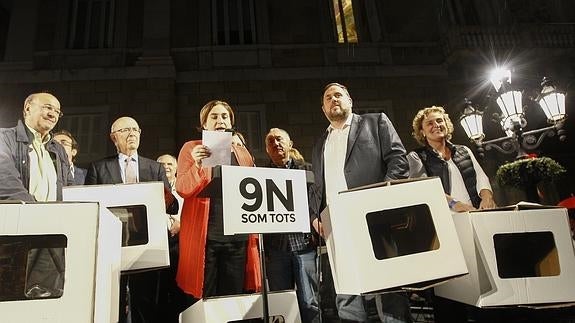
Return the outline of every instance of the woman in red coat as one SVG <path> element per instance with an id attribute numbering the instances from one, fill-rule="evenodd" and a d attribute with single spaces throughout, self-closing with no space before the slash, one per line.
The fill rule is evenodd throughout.
<path id="1" fill-rule="evenodd" d="M 176 190 L 184 199 L 181 218 L 179 261 L 176 281 L 182 290 L 196 298 L 236 294 L 258 290 L 260 286 L 259 265 L 256 235 L 241 235 L 223 236 L 222 198 L 203 198 L 196 195 L 210 182 L 212 167 L 202 167 L 202 160 L 211 155 L 210 148 L 202 144 L 201 140 L 186 142 L 180 152 L 178 159 Z M 200 111 L 201 129 L 213 131 L 224 131 L 234 126 L 234 112 L 228 103 L 215 100 L 207 103 Z M 253 158 L 243 144 L 232 144 L 231 165 L 254 166 Z"/>

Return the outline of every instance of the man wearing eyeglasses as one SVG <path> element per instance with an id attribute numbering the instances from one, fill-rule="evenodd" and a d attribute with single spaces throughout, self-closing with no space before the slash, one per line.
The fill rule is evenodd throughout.
<path id="1" fill-rule="evenodd" d="M 0 200 L 45 201 L 51 201 L 62 200 L 62 187 L 67 185 L 70 178 L 68 160 L 65 152 L 62 146 L 54 141 L 50 132 L 55 126 L 61 116 L 60 103 L 56 97 L 48 93 L 35 93 L 28 96 L 24 102 L 23 115 L 24 122 L 18 121 L 16 127 L 0 129 L 0 177 L 3 183 L 0 187 Z"/>
<path id="2" fill-rule="evenodd" d="M 81 168 L 76 166 L 74 162 L 78 153 L 78 149 L 79 147 L 78 143 L 74 137 L 69 131 L 65 130 L 58 130 L 53 135 L 54 140 L 60 143 L 64 148 L 66 152 L 70 166 L 70 173 L 71 171 L 73 185 L 83 185 L 85 180 L 87 169 Z"/>
<path id="3" fill-rule="evenodd" d="M 2 181 L 0 188 L 0 200 L 43 201 L 62 201 L 62 187 L 71 184 L 71 179 L 68 160 L 64 148 L 53 139 L 51 132 L 61 116 L 60 103 L 56 97 L 48 93 L 33 93 L 26 98 L 23 109 L 23 123 L 20 119 L 14 128 L 0 128 L 0 177 Z M 58 297 L 62 295 L 64 284 L 64 248 L 38 248 L 29 251 L 26 278 L 26 287 L 25 294 L 28 299 Z"/>
<path id="4" fill-rule="evenodd" d="M 110 138 L 116 147 L 117 154 L 92 163 L 89 167 L 85 182 L 86 185 L 105 184 L 135 183 L 142 182 L 162 181 L 166 189 L 166 214 L 178 214 L 178 201 L 173 195 L 163 166 L 156 161 L 140 156 L 138 152 L 141 130 L 136 120 L 130 117 L 120 117 L 111 126 Z M 123 275 L 121 281 L 120 310 L 121 308 L 120 322 L 126 322 L 130 316 L 132 323 L 147 322 L 158 322 L 157 314 L 158 310 L 155 298 L 158 278 L 157 272 L 146 272 L 142 273 L 129 275 L 129 283 L 127 277 Z M 122 309 L 126 308 L 125 298 L 126 288 L 129 284 L 130 314 L 125 315 Z"/>

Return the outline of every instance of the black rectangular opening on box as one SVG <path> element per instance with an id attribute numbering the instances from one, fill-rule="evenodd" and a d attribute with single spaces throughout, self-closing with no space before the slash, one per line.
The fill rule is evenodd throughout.
<path id="1" fill-rule="evenodd" d="M 228 323 L 239 323 L 243 322 L 250 323 L 262 323 L 264 322 L 263 318 L 253 318 L 251 319 L 244 319 L 240 320 L 228 321 Z M 277 315 L 273 316 L 269 316 L 269 322 L 276 323 L 285 323 L 286 321 L 284 317 L 280 315 Z"/>
<path id="2" fill-rule="evenodd" d="M 147 209 L 145 205 L 130 205 L 128 206 L 121 206 L 107 207 L 111 212 L 119 218 L 122 223 L 122 247 L 129 246 L 143 245 L 147 244 L 149 240 L 148 225 L 148 220 Z"/>
<path id="3" fill-rule="evenodd" d="M 65 250 L 67 246 L 67 237 L 62 234 L 47 234 L 45 235 L 8 235 L 0 236 L 0 301 L 12 301 L 57 298 L 61 297 L 64 292 L 65 262 Z"/>
<path id="4" fill-rule="evenodd" d="M 558 251 L 555 244 L 553 233 L 549 231 L 543 231 L 539 232 L 501 233 L 493 236 L 499 278 L 516 278 L 533 277 L 556 276 L 560 274 L 560 267 L 558 255 Z"/>
<path id="5" fill-rule="evenodd" d="M 420 204 L 405 207 L 375 211 L 366 214 L 366 219 L 369 232 L 375 257 L 379 260 L 424 252 L 439 249 L 440 244 L 436 232 L 429 206 L 425 204 Z"/>

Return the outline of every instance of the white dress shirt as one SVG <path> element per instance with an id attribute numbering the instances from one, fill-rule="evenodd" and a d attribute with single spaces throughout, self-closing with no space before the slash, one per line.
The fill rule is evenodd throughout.
<path id="1" fill-rule="evenodd" d="M 459 170 L 455 164 L 452 159 L 447 161 L 451 185 L 451 190 L 450 195 L 455 199 L 471 205 L 471 199 L 468 193 L 462 176 Z M 476 175 L 477 182 L 476 186 L 478 195 L 482 189 L 487 189 L 492 191 L 489 179 L 477 161 L 472 152 L 467 146 L 463 146 L 467 151 L 471 159 Z"/>
<path id="2" fill-rule="evenodd" d="M 138 154 L 136 153 L 131 156 L 128 156 L 122 153 L 118 153 L 118 160 L 121 172 L 122 180 L 123 183 L 127 182 L 126 181 L 125 175 L 126 165 L 126 159 L 128 158 L 132 158 L 134 163 L 134 165 L 136 168 L 136 174 L 137 182 L 140 182 L 139 175 L 139 169 Z"/>
<path id="3" fill-rule="evenodd" d="M 330 125 L 327 130 L 329 132 L 325 144 L 323 157 L 324 159 L 324 177 L 326 197 L 327 206 L 336 197 L 339 192 L 344 191 L 348 189 L 347 183 L 345 178 L 344 169 L 347 147 L 347 143 L 351 124 L 352 116 L 351 112 L 342 129 L 336 129 Z"/>

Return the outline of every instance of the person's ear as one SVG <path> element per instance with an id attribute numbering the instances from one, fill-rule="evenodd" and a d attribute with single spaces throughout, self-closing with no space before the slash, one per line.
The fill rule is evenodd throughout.
<path id="1" fill-rule="evenodd" d="M 75 157 L 76 156 L 78 152 L 77 149 L 73 148 L 71 150 L 72 157 Z"/>

